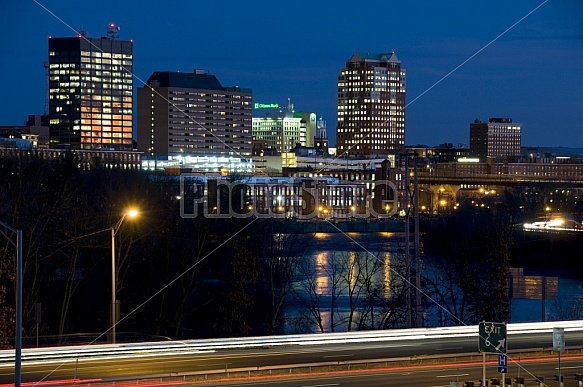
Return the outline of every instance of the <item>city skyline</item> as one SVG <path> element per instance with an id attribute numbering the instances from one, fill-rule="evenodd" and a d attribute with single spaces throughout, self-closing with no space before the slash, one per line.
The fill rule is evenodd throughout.
<path id="1" fill-rule="evenodd" d="M 108 23 L 114 22 L 121 27 L 120 40 L 134 40 L 134 89 L 141 87 L 153 71 L 190 71 L 204 69 L 218 77 L 223 84 L 252 88 L 254 102 L 286 104 L 289 97 L 297 111 L 313 111 L 326 121 L 331 144 L 336 144 L 337 74 L 355 52 L 396 52 L 407 71 L 406 145 L 435 145 L 445 142 L 469 144 L 469 124 L 476 118 L 486 121 L 490 117 L 510 117 L 523 124 L 523 145 L 583 147 L 583 138 L 577 113 L 583 105 L 583 30 L 579 22 L 583 4 L 575 1 L 531 1 L 509 4 L 497 1 L 482 5 L 446 3 L 401 4 L 392 6 L 379 2 L 370 3 L 367 9 L 348 13 L 350 3 L 338 2 L 333 10 L 325 3 L 298 3 L 291 9 L 272 3 L 248 8 L 239 3 L 190 5 L 186 3 L 177 4 L 171 9 L 163 9 L 150 2 L 120 4 L 114 9 L 92 9 L 88 13 L 75 2 L 33 1 L 7 4 L 0 20 L 7 29 L 18 32 L 2 38 L 2 50 L 11 60 L 2 61 L 0 71 L 20 76 L 6 76 L 0 99 L 0 125 L 22 125 L 28 114 L 43 114 L 46 100 L 46 77 L 42 62 L 47 61 L 48 37 L 71 37 L 78 31 L 87 31 L 89 37 L 104 37 Z"/>

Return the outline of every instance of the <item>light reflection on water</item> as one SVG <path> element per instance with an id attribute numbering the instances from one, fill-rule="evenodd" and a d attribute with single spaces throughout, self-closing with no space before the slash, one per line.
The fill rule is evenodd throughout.
<path id="1" fill-rule="evenodd" d="M 395 279 L 391 264 L 395 264 L 395 257 L 403 258 L 403 249 L 404 233 L 380 232 L 378 233 L 348 233 L 348 236 L 340 233 L 316 233 L 310 243 L 305 256 L 313 258 L 315 274 L 316 292 L 319 296 L 329 295 L 331 290 L 331 265 L 335 256 L 343 256 L 351 262 L 367 254 L 373 254 L 374 258 L 382 261 L 382 297 L 386 300 L 390 299 L 392 286 Z M 511 269 L 513 298 L 511 297 L 511 323 L 524 322 L 583 319 L 583 281 L 572 280 L 553 276 L 529 275 L 521 269 Z M 322 307 L 321 316 L 324 323 L 330 320 L 330 310 Z M 343 307 L 340 301 L 338 309 L 342 311 Z M 355 280 L 356 276 L 352 275 L 349 281 Z M 422 256 L 422 260 L 428 261 L 427 257 Z"/>
<path id="2" fill-rule="evenodd" d="M 383 265 L 383 281 L 384 279 L 383 288 L 383 298 L 387 301 L 390 297 L 391 287 L 392 280 L 391 282 L 391 257 L 389 252 L 384 252 L 383 256 L 384 260 Z"/>
<path id="3" fill-rule="evenodd" d="M 308 242 L 309 246 L 305 255 L 311 267 L 312 279 L 307 278 L 311 275 L 305 272 L 297 278 L 294 287 L 296 291 L 305 301 L 299 303 L 296 299 L 291 301 L 292 306 L 285 311 L 286 319 L 294 319 L 307 310 L 300 312 L 298 308 L 314 307 L 322 326 L 329 329 L 333 324 L 336 331 L 346 330 L 347 326 L 342 323 L 350 312 L 350 300 L 346 293 L 351 289 L 355 292 L 364 291 L 358 287 L 363 277 L 370 277 L 380 287 L 380 297 L 387 302 L 392 297 L 394 268 L 390 265 L 394 264 L 394 257 L 403 254 L 396 254 L 396 250 L 400 249 L 400 239 L 396 233 L 387 232 L 375 233 L 360 233 L 352 232 L 347 234 L 325 233 L 318 233 Z M 354 322 L 361 318 L 359 310 L 353 310 Z M 314 332 L 319 331 L 317 324 L 313 321 L 309 328 Z M 309 282 L 313 282 L 313 287 L 309 286 Z M 365 297 L 361 294 L 355 297 Z"/>
<path id="4" fill-rule="evenodd" d="M 329 290 L 329 282 L 330 278 L 327 272 L 326 267 L 328 266 L 328 262 L 329 252 L 319 252 L 316 256 L 316 264 L 315 268 L 316 272 L 316 287 L 315 292 L 317 295 L 321 295 L 326 294 Z"/>

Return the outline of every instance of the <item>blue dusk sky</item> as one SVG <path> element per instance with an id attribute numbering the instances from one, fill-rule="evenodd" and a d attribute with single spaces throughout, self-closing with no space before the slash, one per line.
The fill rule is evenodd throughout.
<path id="1" fill-rule="evenodd" d="M 252 89 L 254 102 L 286 104 L 289 97 L 296 111 L 314 112 L 326 121 L 331 144 L 335 144 L 337 75 L 354 52 L 384 53 L 394 51 L 407 72 L 406 145 L 424 144 L 431 146 L 446 142 L 469 145 L 469 124 L 476 118 L 486 121 L 490 117 L 509 117 L 523 125 L 523 146 L 559 146 L 583 148 L 583 1 L 575 0 L 407 1 L 272 1 L 199 1 L 193 0 L 135 1 L 4 0 L 0 14 L 3 33 L 0 39 L 2 86 L 0 90 L 0 125 L 22 125 L 29 114 L 44 114 L 47 84 L 43 62 L 48 59 L 48 37 L 71 37 L 81 30 L 96 38 L 104 36 L 109 22 L 120 26 L 120 40 L 134 40 L 134 89 L 141 87 L 153 71 L 190 71 L 203 69 L 217 76 L 223 86 L 238 86 Z"/>

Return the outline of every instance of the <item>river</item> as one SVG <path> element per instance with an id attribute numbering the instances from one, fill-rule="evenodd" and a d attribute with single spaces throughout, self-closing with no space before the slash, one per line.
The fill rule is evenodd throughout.
<path id="1" fill-rule="evenodd" d="M 294 285 L 295 295 L 289 298 L 289 302 L 285 312 L 286 332 L 293 333 L 308 329 L 315 331 L 344 331 L 347 327 L 345 322 L 350 311 L 351 298 L 348 294 L 349 282 L 354 280 L 354 276 L 335 280 L 340 274 L 340 270 L 332 262 L 342 261 L 354 266 L 355 261 L 368 259 L 367 266 L 376 261 L 378 270 L 374 273 L 378 286 L 382 287 L 381 296 L 384 300 L 390 300 L 392 292 L 402 284 L 404 279 L 397 268 L 404 260 L 404 233 L 386 232 L 364 233 L 352 233 L 315 233 L 309 239 L 309 245 L 305 254 L 307 261 L 312 263 L 310 275 L 306 274 L 307 270 L 297 277 Z M 509 292 L 510 296 L 510 323 L 562 320 L 571 320 L 583 318 L 583 280 L 563 277 L 555 272 L 533 271 L 523 268 L 510 268 Z M 424 326 L 433 326 L 437 324 L 437 317 L 432 314 L 441 307 L 434 305 L 423 312 Z M 421 256 L 421 276 L 431 276 L 433 270 L 429 265 L 433 257 Z M 414 260 L 413 238 L 411 235 L 411 259 Z M 352 321 L 362 319 L 363 315 L 357 312 Z M 320 319 L 320 325 L 316 323 L 315 313 Z M 431 304 L 432 300 L 428 298 L 427 303 Z M 333 308 L 337 313 L 331 314 Z M 305 308 L 312 309 L 309 313 Z M 345 257 L 337 260 L 336 257 Z"/>

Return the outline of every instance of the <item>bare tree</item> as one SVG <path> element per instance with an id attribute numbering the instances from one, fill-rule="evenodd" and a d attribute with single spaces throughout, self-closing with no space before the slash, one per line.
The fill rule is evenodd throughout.
<path id="1" fill-rule="evenodd" d="M 258 235 L 259 244 L 261 247 L 259 253 L 263 263 L 263 281 L 269 294 L 269 301 L 270 307 L 267 313 L 267 334 L 274 334 L 278 332 L 281 325 L 281 314 L 291 289 L 293 279 L 302 261 L 307 248 L 309 245 L 308 240 L 312 235 L 296 234 L 283 232 L 285 224 L 270 219 Z"/>
<path id="2" fill-rule="evenodd" d="M 561 298 L 557 298 L 554 302 L 551 307 L 551 313 L 553 314 L 555 319 L 563 321 L 570 320 L 580 320 L 583 316 L 583 300 L 581 296 L 577 296 L 573 298 L 568 300 Z"/>
<path id="3" fill-rule="evenodd" d="M 460 268 L 456 268 L 452 262 L 440 259 L 432 261 L 430 269 L 425 277 L 426 286 L 425 290 L 433 302 L 428 304 L 427 310 L 427 314 L 432 316 L 437 315 L 437 320 L 429 323 L 432 325 L 443 326 L 460 325 L 465 320 L 469 301 L 464 289 L 460 286 L 462 273 Z"/>
<path id="4" fill-rule="evenodd" d="M 347 327 L 347 331 L 352 331 L 353 326 L 361 327 L 366 323 L 365 315 L 371 317 L 372 308 L 374 308 L 374 298 L 379 288 L 373 284 L 378 273 L 381 267 L 377 257 L 367 252 L 349 252 L 343 259 L 344 266 L 342 272 L 343 279 L 346 284 L 346 289 L 349 306 L 349 310 L 346 323 Z M 357 324 L 357 315 L 361 316 Z"/>

